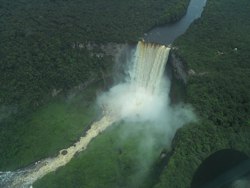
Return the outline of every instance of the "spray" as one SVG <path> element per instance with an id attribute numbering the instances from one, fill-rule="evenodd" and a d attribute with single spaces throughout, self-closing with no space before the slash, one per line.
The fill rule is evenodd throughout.
<path id="1" fill-rule="evenodd" d="M 138 152 L 136 157 L 141 165 L 143 170 L 140 170 L 132 176 L 138 179 L 132 182 L 137 182 L 138 183 L 131 185 L 127 185 L 130 187 L 139 187 L 141 183 L 138 182 L 143 182 L 149 171 L 155 159 L 155 148 L 163 148 L 167 147 L 170 148 L 172 140 L 177 130 L 184 125 L 195 120 L 195 116 L 191 106 L 182 104 L 172 106 L 170 103 L 169 92 L 170 94 L 170 80 L 164 76 L 164 73 L 170 50 L 167 46 L 140 42 L 137 45 L 136 49 L 127 64 L 128 70 L 128 75 L 124 82 L 119 83 L 106 92 L 99 96 L 97 100 L 98 104 L 103 107 L 106 114 L 116 120 L 123 120 L 125 126 L 121 126 L 120 135 L 121 139 L 120 142 L 125 142 L 129 139 L 133 139 L 134 134 L 140 136 L 139 143 L 137 138 Z"/>

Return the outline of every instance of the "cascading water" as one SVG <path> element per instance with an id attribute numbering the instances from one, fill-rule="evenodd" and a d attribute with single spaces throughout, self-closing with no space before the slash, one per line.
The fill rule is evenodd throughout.
<path id="1" fill-rule="evenodd" d="M 141 87 L 148 91 L 148 92 L 155 93 L 159 88 L 160 83 L 165 69 L 165 66 L 167 62 L 170 50 L 170 48 L 163 45 L 152 44 L 150 43 L 139 42 L 136 49 L 134 65 L 131 75 L 132 81 L 131 79 L 132 84 L 136 84 L 134 85 L 139 88 Z"/>
<path id="2" fill-rule="evenodd" d="M 26 188 L 33 184 L 36 180 L 41 178 L 48 173 L 56 170 L 60 167 L 66 165 L 73 157 L 76 153 L 86 149 L 90 141 L 103 131 L 113 123 L 122 119 L 126 119 L 140 121 L 154 120 L 159 119 L 159 113 L 166 105 L 166 93 L 161 96 L 160 89 L 164 71 L 167 61 L 170 49 L 169 47 L 149 43 L 139 42 L 136 49 L 134 57 L 131 61 L 134 65 L 130 73 L 130 77 L 126 83 L 119 84 L 110 89 L 110 91 L 97 98 L 100 106 L 104 107 L 104 115 L 101 120 L 93 123 L 91 127 L 87 132 L 85 136 L 81 137 L 79 141 L 69 148 L 60 151 L 59 155 L 53 158 L 48 158 L 35 163 L 29 167 L 12 172 L 0 172 L 0 187 L 11 187 Z"/>
<path id="3" fill-rule="evenodd" d="M 169 56 L 170 48 L 163 45 L 159 45 L 155 44 L 147 43 L 140 41 L 138 43 L 134 54 L 130 60 L 129 64 L 133 63 L 129 72 L 129 77 L 125 83 L 121 83 L 111 88 L 109 92 L 105 93 L 100 97 L 98 98 L 98 102 L 108 111 L 110 116 L 116 117 L 118 119 L 125 119 L 135 121 L 146 121 L 148 120 L 153 121 L 158 119 L 159 114 L 157 109 L 164 111 L 163 109 L 166 105 L 168 97 L 165 94 L 169 92 L 169 88 L 166 83 L 168 80 L 162 79 L 166 64 Z"/>

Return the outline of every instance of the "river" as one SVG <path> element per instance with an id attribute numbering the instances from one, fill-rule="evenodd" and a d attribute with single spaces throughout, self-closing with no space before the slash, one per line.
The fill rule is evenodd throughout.
<path id="1" fill-rule="evenodd" d="M 60 167 L 66 164 L 73 158 L 75 154 L 86 149 L 90 141 L 103 131 L 115 121 L 105 116 L 99 121 L 94 123 L 91 127 L 87 132 L 85 136 L 81 137 L 80 140 L 70 147 L 65 149 L 61 150 L 57 156 L 53 158 L 47 158 L 36 163 L 26 168 L 22 169 L 12 172 L 0 172 L 0 187 L 12 188 L 14 187 L 19 188 L 23 188 L 32 187 L 32 185 L 36 180 L 41 178 L 48 173 L 55 170 Z M 200 17 L 207 0 L 191 0 L 189 5 L 185 16 L 177 22 L 173 24 L 169 24 L 165 26 L 157 27 L 154 28 L 144 35 L 144 41 L 150 42 L 168 45 L 172 43 L 176 38 L 183 34 L 194 20 Z"/>
<path id="2" fill-rule="evenodd" d="M 207 0 L 191 0 L 188 7 L 187 11 L 184 17 L 183 17 L 177 22 L 172 24 L 168 24 L 164 26 L 156 27 L 149 31 L 150 32 L 145 33 L 144 37 L 143 37 L 145 41 L 150 42 L 167 45 L 172 44 L 174 40 L 180 36 L 185 33 L 185 32 L 193 21 L 200 17 L 206 4 Z"/>

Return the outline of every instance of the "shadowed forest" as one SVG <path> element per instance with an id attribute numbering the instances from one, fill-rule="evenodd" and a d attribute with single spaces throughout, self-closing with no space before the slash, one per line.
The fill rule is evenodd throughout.
<path id="1" fill-rule="evenodd" d="M 112 74 L 114 62 L 113 58 L 102 51 L 100 44 L 117 43 L 135 43 L 152 27 L 179 20 L 185 13 L 189 0 L 146 0 L 142 1 L 80 0 L 67 1 L 51 0 L 40 1 L 36 0 L 14 1 L 0 0 L 0 162 L 0 171 L 13 170 L 26 166 L 45 157 L 55 155 L 59 150 L 72 144 L 82 135 L 82 131 L 87 129 L 93 120 L 97 119 L 99 114 L 95 104 L 96 95 L 107 86 L 103 81 L 104 77 L 108 77 Z M 141 156 L 137 156 L 137 148 L 135 143 L 139 142 L 138 137 L 147 137 L 138 131 L 148 126 L 144 124 L 133 126 L 123 122 L 110 128 L 94 140 L 86 151 L 78 154 L 74 160 L 57 171 L 48 175 L 34 184 L 34 187 L 101 187 L 105 188 L 116 187 L 123 188 L 130 187 L 155 188 L 176 187 L 181 188 L 190 187 L 193 176 L 200 163 L 217 150 L 231 148 L 245 153 L 250 156 L 250 108 L 250 16 L 250 2 L 246 0 L 208 0 L 201 18 L 195 21 L 185 33 L 175 41 L 173 53 L 184 63 L 188 76 L 187 84 L 182 84 L 183 101 L 192 105 L 198 118 L 198 122 L 189 124 L 178 130 L 172 144 L 172 149 L 161 143 L 156 143 L 154 150 L 148 158 L 153 159 L 152 164 L 147 168 L 141 159 L 147 155 L 147 151 L 142 151 Z M 130 126 L 136 133 L 129 135 L 127 141 L 118 142 L 124 126 Z M 163 153 L 168 153 L 167 161 L 159 156 Z M 91 52 L 88 48 L 88 44 L 96 44 Z M 138 171 L 148 172 L 143 178 Z M 86 83 L 84 89 L 75 86 Z M 102 53 L 101 57 L 95 53 Z"/>
<path id="2" fill-rule="evenodd" d="M 104 75 L 110 75 L 112 71 L 113 59 L 109 56 L 104 54 L 99 46 L 95 46 L 90 52 L 87 46 L 93 44 L 100 44 L 124 42 L 135 42 L 149 29 L 157 24 L 174 21 L 180 18 L 184 14 L 189 0 L 181 0 L 177 2 L 173 0 L 163 1 L 165 0 L 129 1 L 124 2 L 107 0 L 81 1 L 63 1 L 51 0 L 41 1 L 37 0 L 33 1 L 15 1 L 1 0 L 0 7 L 0 73 L 1 77 L 0 84 L 0 120 L 1 126 L 0 136 L 1 170 L 16 168 L 27 165 L 31 162 L 55 153 L 61 148 L 78 139 L 81 134 L 78 130 L 83 128 L 77 126 L 74 122 L 67 127 L 58 124 L 63 119 L 53 118 L 60 116 L 63 110 L 61 102 L 65 99 L 59 99 L 70 95 L 70 89 L 97 81 Z M 84 107 L 88 115 L 89 106 L 93 106 L 96 94 L 94 86 L 90 93 L 86 92 L 88 96 L 76 109 Z M 42 145 L 40 152 L 32 152 L 36 144 Z M 71 117 L 68 104 L 64 113 Z M 43 144 L 43 140 L 53 143 L 50 147 Z M 67 129 L 72 129 L 72 133 L 64 133 Z M 56 100 L 53 96 L 61 94 Z M 102 53 L 101 57 L 93 54 Z M 45 135 L 40 135 L 41 128 Z M 43 111 L 46 116 L 41 119 Z M 29 145 L 32 139 L 34 146 Z M 49 135 L 53 131 L 56 135 Z M 49 115 L 51 111 L 55 115 Z M 44 123 L 42 119 L 48 119 Z M 99 85 L 99 89 L 104 87 Z"/>
<path id="3" fill-rule="evenodd" d="M 203 13 L 202 18 L 194 22 L 185 34 L 176 40 L 174 44 L 178 50 L 175 51 L 185 64 L 189 74 L 188 81 L 186 87 L 186 96 L 185 100 L 193 105 L 197 114 L 199 115 L 200 121 L 196 124 L 191 124 L 179 130 L 173 144 L 174 145 L 173 154 L 170 159 L 167 167 L 161 178 L 161 182 L 155 187 L 188 187 L 191 182 L 193 174 L 202 161 L 217 150 L 232 148 L 244 152 L 250 156 L 250 89 L 250 60 L 249 51 L 250 37 L 248 33 L 250 32 L 250 21 L 249 17 L 250 5 L 249 1 L 245 0 L 241 1 L 229 0 L 208 0 L 207 4 Z"/>
<path id="4" fill-rule="evenodd" d="M 68 89 L 98 75 L 100 71 L 110 60 L 108 56 L 101 59 L 95 57 L 91 57 L 85 46 L 89 43 L 128 42 L 136 42 L 145 32 L 155 25 L 177 20 L 184 14 L 189 0 L 178 0 L 177 2 L 173 0 L 163 1 L 165 0 L 128 1 L 124 2 L 108 0 L 103 1 L 99 0 L 89 1 L 90 0 L 81 1 L 77 0 L 71 1 L 60 1 L 54 0 L 38 1 L 40 0 L 24 1 L 19 0 L 14 2 L 5 0 L 1 0 L 0 10 L 1 38 L 0 50 L 1 70 L 1 104 L 7 105 L 12 104 L 22 105 L 32 107 L 38 106 L 43 103 L 43 98 L 53 89 Z M 96 51 L 101 51 L 97 47 Z"/>

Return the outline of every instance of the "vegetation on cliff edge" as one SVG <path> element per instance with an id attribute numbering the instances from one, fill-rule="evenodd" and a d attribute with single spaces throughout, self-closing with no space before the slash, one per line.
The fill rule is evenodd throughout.
<path id="1" fill-rule="evenodd" d="M 203 160 L 217 150 L 228 148 L 232 148 L 243 152 L 250 156 L 250 89 L 250 58 L 249 54 L 250 48 L 250 21 L 249 17 L 250 7 L 250 2 L 247 0 L 238 1 L 234 0 L 209 0 L 201 19 L 195 21 L 187 32 L 176 41 L 174 45 L 179 49 L 175 51 L 184 63 L 185 62 L 189 70 L 190 75 L 188 80 L 186 101 L 192 104 L 200 118 L 199 123 L 182 128 L 177 134 L 174 144 L 174 150 L 167 167 L 163 173 L 161 179 L 156 188 L 171 187 L 176 187 L 180 188 L 189 187 L 193 176 L 196 170 Z"/>

